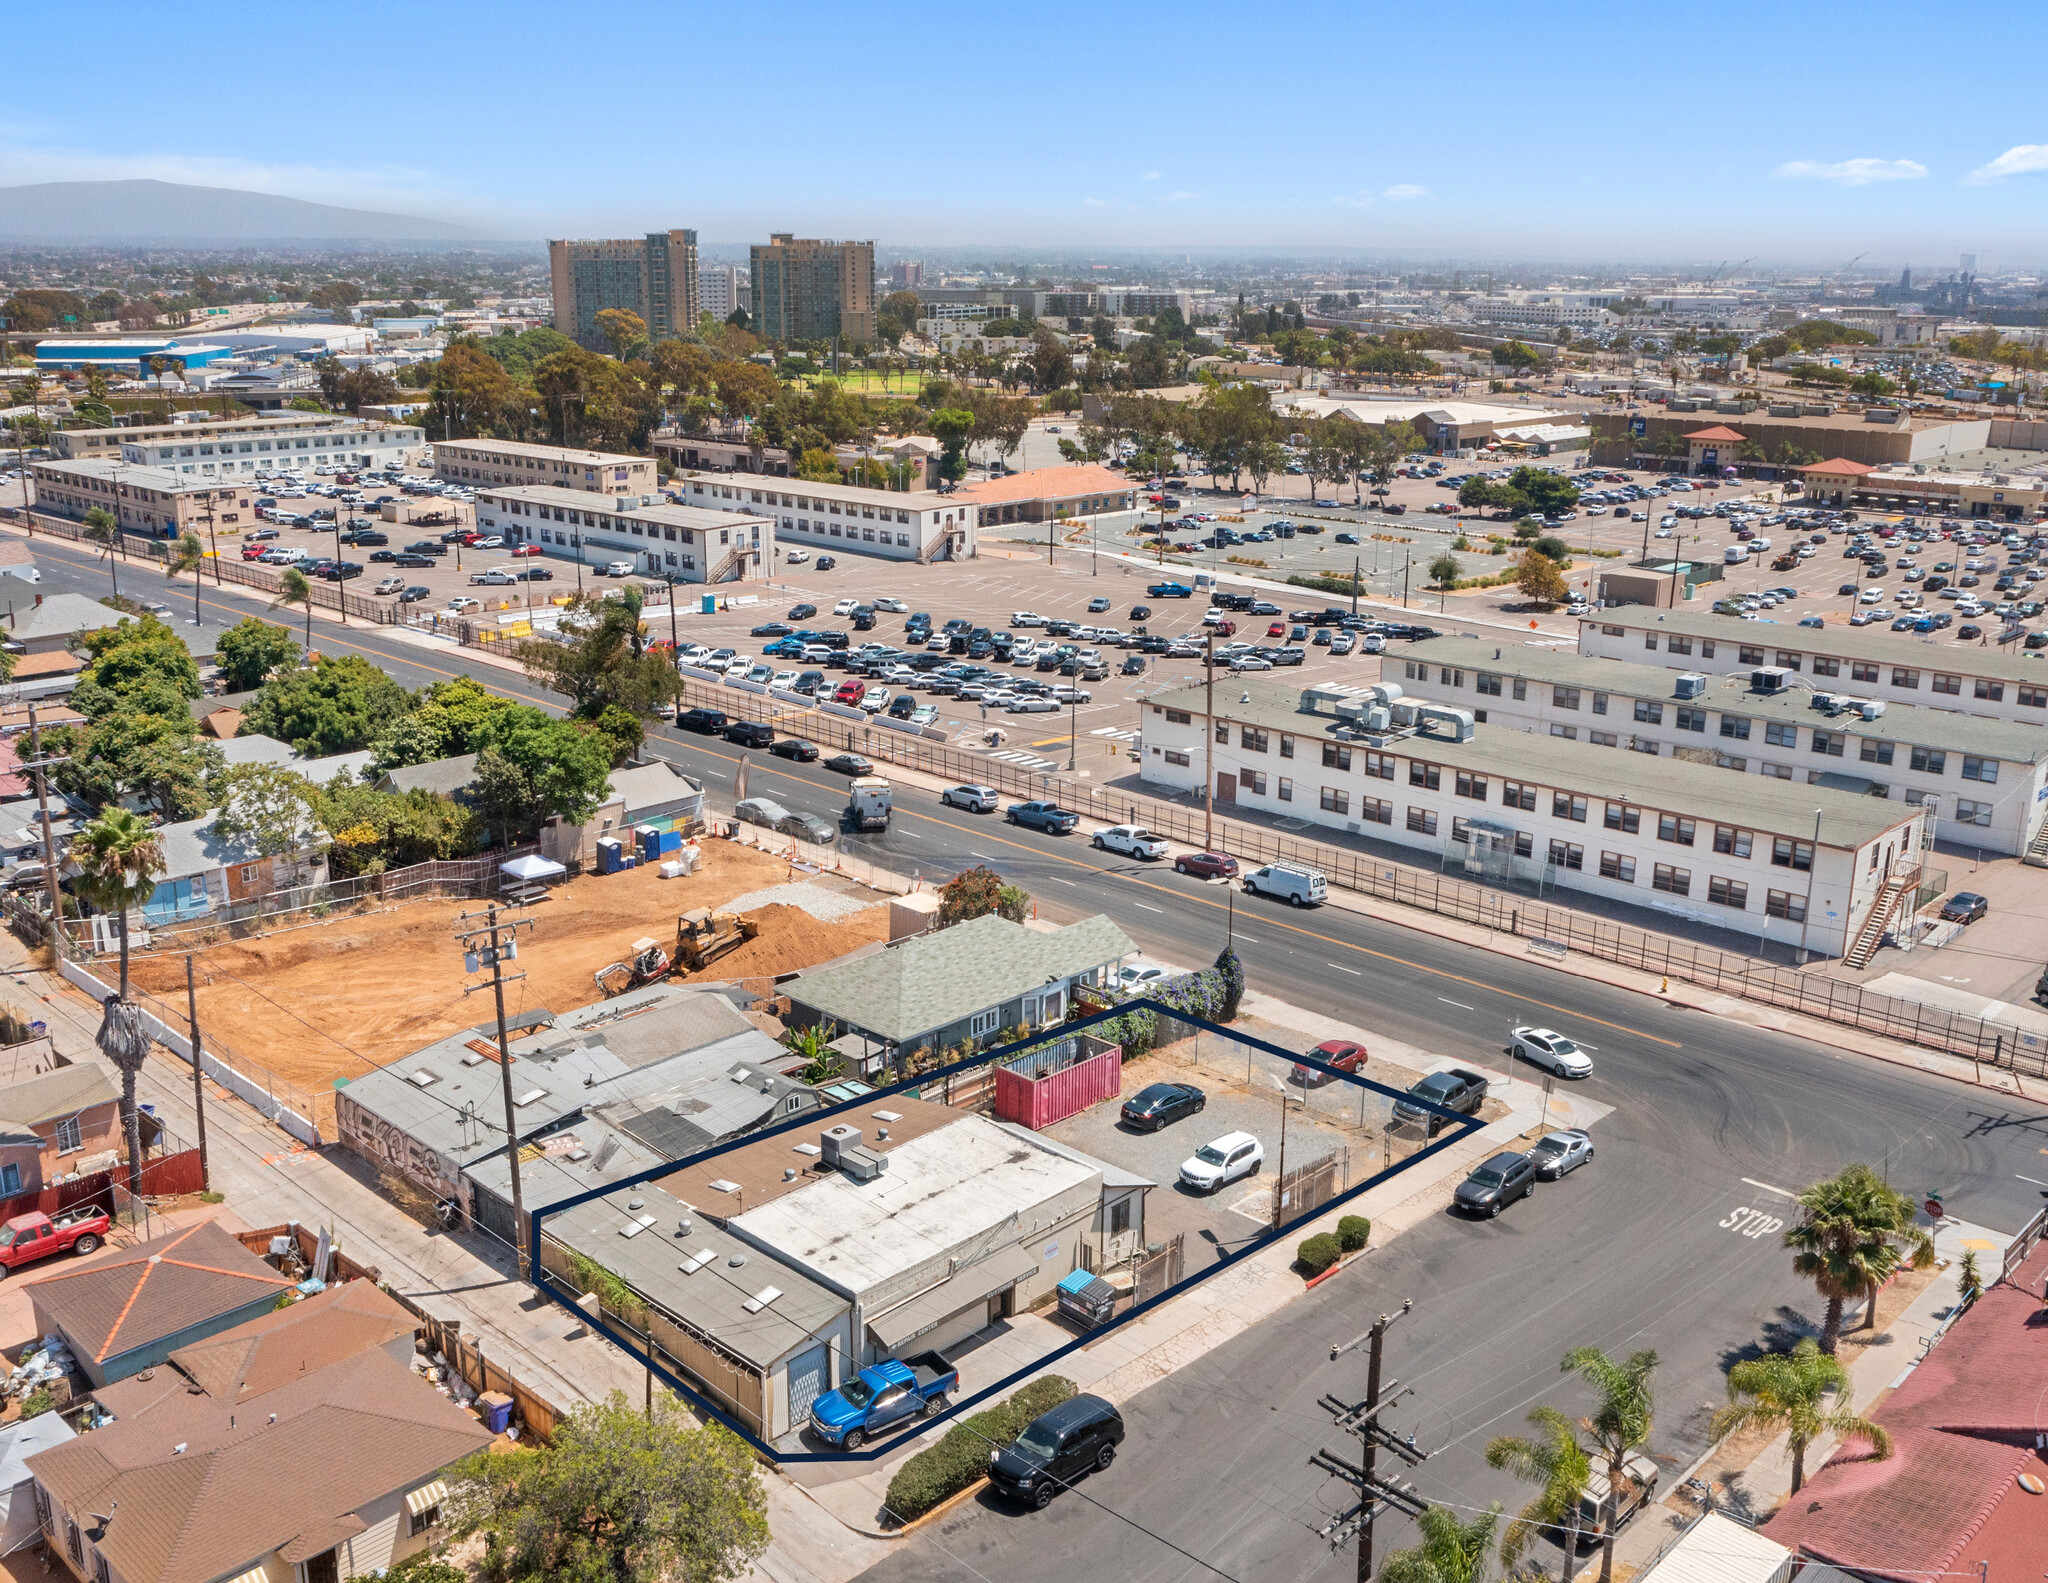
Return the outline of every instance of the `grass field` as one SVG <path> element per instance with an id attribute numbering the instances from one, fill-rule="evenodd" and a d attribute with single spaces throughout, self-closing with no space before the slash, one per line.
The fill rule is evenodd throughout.
<path id="1" fill-rule="evenodd" d="M 909 398 L 917 394 L 926 375 L 910 371 L 886 371 L 863 369 L 849 369 L 836 376 L 824 374 L 799 379 L 796 384 L 805 389 L 824 378 L 836 378 L 841 388 L 855 394 Z"/>

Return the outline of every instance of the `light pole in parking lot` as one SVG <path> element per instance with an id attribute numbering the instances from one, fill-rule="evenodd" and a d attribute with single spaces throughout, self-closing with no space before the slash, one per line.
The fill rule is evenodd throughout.
<path id="1" fill-rule="evenodd" d="M 1075 772 L 1077 765 L 1077 715 L 1080 674 L 1077 668 L 1075 679 L 1076 685 L 1069 689 L 1070 721 L 1070 752 L 1066 771 L 1070 774 Z"/>

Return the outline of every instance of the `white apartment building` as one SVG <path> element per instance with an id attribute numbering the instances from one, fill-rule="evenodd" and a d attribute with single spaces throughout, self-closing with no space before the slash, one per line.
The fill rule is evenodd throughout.
<path id="1" fill-rule="evenodd" d="M 53 448 L 62 459 L 118 457 L 125 462 L 203 479 L 252 479 L 259 473 L 327 466 L 364 470 L 418 465 L 427 459 L 425 432 L 420 428 L 366 424 L 355 419 L 327 414 L 296 414 L 63 432 L 53 436 Z"/>
<path id="2" fill-rule="evenodd" d="M 1414 697 L 1470 708 L 1478 723 L 1873 797 L 1886 797 L 1928 810 L 1930 836 L 2009 856 L 2026 852 L 2037 839 L 2048 847 L 2043 818 L 2048 816 L 2048 731 L 1946 710 L 1860 699 L 1852 682 L 1761 665 L 1732 677 L 1666 669 L 1539 647 L 1457 636 L 1414 643 L 1384 661 L 1383 675 Z M 1747 798 L 1747 788 L 1729 787 L 1733 799 Z"/>
<path id="3" fill-rule="evenodd" d="M 1629 606 L 1608 610 L 1580 622 L 1579 654 L 1723 676 L 1774 665 L 1812 680 L 1814 686 L 1893 704 L 1920 705 L 1984 719 L 2048 726 L 2048 662 L 2028 654 L 1890 632 L 1881 628 L 1803 627 L 1767 622 L 1747 622 L 1708 613 Z"/>
<path id="4" fill-rule="evenodd" d="M 751 308 L 751 275 L 749 270 L 730 265 L 700 265 L 698 275 L 700 312 L 708 313 L 722 323 L 736 310 Z"/>
<path id="5" fill-rule="evenodd" d="M 641 575 L 687 583 L 741 581 L 765 576 L 775 565 L 776 531 L 772 516 L 737 515 L 672 504 L 660 495 L 595 497 L 590 491 L 552 485 L 482 488 L 476 496 L 476 523 L 483 532 L 503 534 L 509 542 L 538 544 L 545 555 L 596 566 L 630 560 Z"/>
<path id="6" fill-rule="evenodd" d="M 1882 927 L 1902 897 L 1912 896 L 1928 835 L 1925 809 L 1822 787 L 1754 777 L 1731 800 L 1728 781 L 1678 759 L 1591 751 L 1586 744 L 1477 724 L 1470 710 L 1400 699 L 1395 688 L 1306 688 L 1234 679 L 1218 691 L 1215 716 L 1204 716 L 1205 689 L 1197 686 L 1151 697 L 1143 706 L 1142 777 L 1178 792 L 1200 794 L 1211 773 L 1218 808 L 1243 807 L 1402 847 L 1454 874 L 1530 880 L 1673 914 L 1698 922 L 1837 955 Z"/>
<path id="7" fill-rule="evenodd" d="M 965 559 L 977 555 L 978 507 L 958 497 L 923 491 L 903 492 L 790 478 L 761 479 L 742 475 L 687 475 L 674 480 L 671 487 L 692 506 L 771 517 L 778 525 L 778 541 L 783 552 L 799 548 L 831 554 L 852 553 L 918 563 Z"/>
<path id="8" fill-rule="evenodd" d="M 1596 328 L 1613 323 L 1614 317 L 1595 293 L 1551 291 L 1517 291 L 1475 299 L 1468 305 L 1474 318 L 1486 323 L 1548 327 Z"/>
<path id="9" fill-rule="evenodd" d="M 438 476 L 479 488 L 487 486 L 550 486 L 624 496 L 653 496 L 658 488 L 657 463 L 651 458 L 566 447 L 484 438 L 432 443 L 434 470 Z"/>

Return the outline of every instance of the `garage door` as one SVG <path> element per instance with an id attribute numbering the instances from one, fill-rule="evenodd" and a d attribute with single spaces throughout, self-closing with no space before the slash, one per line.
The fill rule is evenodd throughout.
<path id="1" fill-rule="evenodd" d="M 943 1352 L 984 1328 L 989 1322 L 989 1302 L 984 1298 L 975 1301 L 957 1313 L 944 1320 L 924 1335 L 914 1339 L 909 1345 L 918 1351 L 935 1350 Z"/>
<path id="2" fill-rule="evenodd" d="M 812 1403 L 828 1389 L 829 1352 L 827 1344 L 821 1344 L 791 1360 L 787 1367 L 789 1422 L 792 1428 L 808 1420 Z"/>

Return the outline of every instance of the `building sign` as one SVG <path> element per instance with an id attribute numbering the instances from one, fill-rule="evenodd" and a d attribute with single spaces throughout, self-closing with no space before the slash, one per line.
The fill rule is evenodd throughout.
<path id="1" fill-rule="evenodd" d="M 1634 417 L 1629 420 L 1629 432 L 1632 437 L 1640 439 L 1646 437 L 1647 431 L 1647 420 L 1642 417 Z"/>
<path id="2" fill-rule="evenodd" d="M 1711 448 L 1703 450 L 1701 459 L 1704 466 L 1712 467 L 1718 464 L 1718 450 Z"/>

